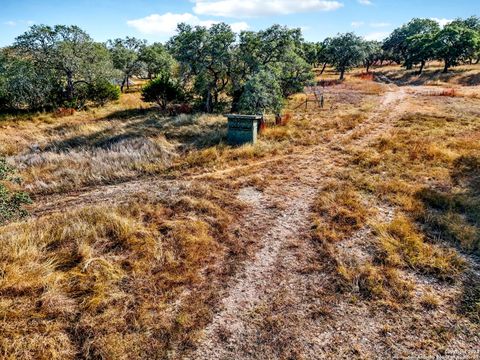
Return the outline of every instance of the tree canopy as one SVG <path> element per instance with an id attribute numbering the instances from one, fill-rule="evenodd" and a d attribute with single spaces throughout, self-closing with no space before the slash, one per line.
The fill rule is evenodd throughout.
<path id="1" fill-rule="evenodd" d="M 110 80 L 114 75 L 112 61 L 104 45 L 93 41 L 88 34 L 78 27 L 58 25 L 54 27 L 43 25 L 33 25 L 30 30 L 16 39 L 11 55 L 17 67 L 23 63 L 27 67 L 32 78 L 38 76 L 44 82 L 49 82 L 52 88 L 58 86 L 62 88 L 53 90 L 61 91 L 63 96 L 56 101 L 60 102 L 64 101 L 74 106 L 83 102 L 88 95 L 88 87 L 99 81 Z M 33 84 L 26 85 L 25 93 L 31 93 L 27 88 Z M 25 62 L 30 62 L 27 66 Z"/>
<path id="2" fill-rule="evenodd" d="M 364 59 L 366 53 L 364 43 L 361 37 L 358 36 L 353 33 L 348 33 L 344 34 L 340 34 L 330 40 L 328 47 L 328 51 L 331 64 L 335 67 L 340 74 L 340 79 L 343 80 L 346 71 L 361 64 Z"/>

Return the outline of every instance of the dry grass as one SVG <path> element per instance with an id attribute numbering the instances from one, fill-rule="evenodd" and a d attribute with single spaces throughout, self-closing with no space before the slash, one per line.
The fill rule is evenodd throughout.
<path id="1" fill-rule="evenodd" d="M 381 225 L 377 227 L 378 239 L 379 243 L 378 248 L 377 258 L 380 262 L 392 267 L 402 268 L 407 267 L 413 270 L 421 273 L 434 275 L 442 279 L 453 279 L 461 273 L 465 266 L 464 262 L 461 260 L 455 251 L 443 249 L 425 241 L 424 235 L 417 230 L 410 220 L 403 216 L 398 216 L 389 223 L 385 225 Z"/>
<path id="2" fill-rule="evenodd" d="M 480 133 L 478 101 L 472 96 L 411 96 L 404 115 L 390 128 L 365 142 L 356 130 L 380 104 L 384 85 L 355 78 L 355 72 L 344 84 L 326 88 L 325 110 L 311 104 L 306 110 L 291 111 L 304 95 L 295 95 L 289 104 L 291 119 L 281 126 L 268 126 L 257 144 L 234 148 L 224 145 L 226 121 L 222 116 L 191 115 L 166 118 L 141 103 L 137 93 L 124 94 L 118 103 L 59 118 L 47 114 L 3 118 L 0 123 L 0 150 L 19 168 L 24 184 L 34 194 L 75 196 L 81 187 L 123 182 L 135 178 L 181 180 L 183 185 L 167 194 L 158 192 L 132 194 L 120 204 L 74 208 L 0 228 L 0 353 L 3 357 L 33 359 L 106 358 L 111 359 L 178 358 L 194 346 L 217 305 L 222 285 L 249 250 L 249 237 L 231 227 L 243 216 L 243 208 L 235 199 L 235 187 L 250 185 L 268 191 L 286 179 L 292 181 L 298 177 L 280 161 L 285 154 L 305 156 L 313 146 L 322 146 L 334 169 L 322 185 L 313 207 L 312 232 L 320 255 L 311 268 L 325 270 L 332 280 L 324 292 L 313 295 L 329 299 L 329 313 L 345 296 L 352 306 L 366 307 L 376 313 L 393 309 L 410 320 L 412 337 L 426 314 L 408 312 L 416 306 L 430 314 L 460 312 L 474 323 L 479 315 L 478 278 L 465 276 L 471 261 L 463 254 L 479 252 L 480 193 L 479 195 Z M 271 304 L 275 317 L 266 311 L 259 341 L 271 341 L 279 348 L 274 357 L 294 357 L 299 328 L 285 330 L 283 299 Z M 453 336 L 450 328 L 431 335 L 435 341 Z M 458 297 L 446 298 L 436 285 L 455 290 Z M 342 142 L 328 143 L 332 138 L 354 132 Z M 217 172 L 199 181 L 190 176 Z M 336 75 L 328 69 L 325 78 Z M 221 170 L 236 170 L 224 175 Z"/>
<path id="3" fill-rule="evenodd" d="M 0 352 L 4 358 L 40 358 L 63 359 L 80 357 L 85 358 L 113 358 L 120 359 L 164 357 L 172 349 L 190 346 L 196 335 L 195 330 L 209 320 L 210 314 L 207 303 L 214 295 L 214 290 L 208 283 L 208 275 L 204 271 L 229 253 L 241 253 L 236 243 L 229 241 L 227 226 L 231 218 L 229 212 L 237 206 L 229 194 L 206 188 L 190 189 L 175 199 L 137 199 L 127 206 L 115 207 L 91 207 L 17 224 L 12 224 L 2 229 L 0 257 L 2 265 L 0 287 L 1 338 Z M 199 294 L 195 290 L 203 287 L 203 291 Z"/>
<path id="4" fill-rule="evenodd" d="M 342 183 L 332 182 L 324 187 L 315 201 L 313 209 L 318 216 L 315 220 L 314 230 L 316 238 L 322 241 L 334 242 L 339 241 L 353 234 L 364 226 L 365 226 L 367 218 L 371 213 L 367 207 L 362 202 L 361 194 L 352 186 L 347 183 Z"/>
<path id="5" fill-rule="evenodd" d="M 353 145 L 348 141 L 336 147 L 339 157 L 347 160 L 345 173 L 334 174 L 334 179 L 319 192 L 314 209 L 314 236 L 322 259 L 336 279 L 338 288 L 342 293 L 357 294 L 362 298 L 390 304 L 400 303 L 407 307 L 415 293 L 423 294 L 424 285 L 417 278 L 422 277 L 443 281 L 458 289 L 470 264 L 458 251 L 478 254 L 480 229 L 478 180 L 479 146 L 478 103 L 470 97 L 463 96 L 464 87 L 453 90 L 440 90 L 446 98 L 421 96 L 411 97 L 405 111 L 391 129 L 361 143 L 362 134 L 351 139 L 358 141 Z M 417 301 L 426 309 L 436 309 L 444 303 L 437 293 L 426 293 Z M 393 207 L 397 209 L 395 217 L 385 219 L 370 210 L 378 207 Z M 475 314 L 479 298 L 473 294 L 468 295 L 468 314 Z M 364 236 L 360 252 L 351 237 Z M 345 186 L 345 181 L 348 185 L 348 196 L 340 196 L 338 189 Z M 464 291 L 469 294 L 477 285 L 469 284 Z M 354 129 L 362 122 L 353 122 L 350 128 Z M 345 219 L 352 219 L 349 225 L 345 226 Z M 337 127 L 341 133 L 345 127 Z"/>

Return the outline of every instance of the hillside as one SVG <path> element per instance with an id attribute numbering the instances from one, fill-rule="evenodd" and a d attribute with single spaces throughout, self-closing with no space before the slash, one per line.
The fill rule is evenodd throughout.
<path id="1" fill-rule="evenodd" d="M 479 181 L 480 159 L 480 89 L 476 81 L 478 66 L 437 81 L 428 68 L 420 83 L 400 77 L 394 68 L 381 71 L 392 83 L 362 80 L 354 73 L 346 82 L 325 88 L 325 109 L 312 105 L 297 108 L 304 98 L 303 93 L 290 97 L 287 112 L 293 116 L 286 126 L 268 126 L 257 144 L 235 148 L 225 145 L 226 121 L 221 115 L 181 115 L 167 118 L 140 101 L 138 93 L 123 94 L 120 100 L 105 107 L 59 117 L 47 114 L 4 117 L 0 123 L 0 150 L 16 168 L 33 200 L 28 219 L 3 226 L 0 233 L 2 267 L 0 282 L 0 352 L 5 359 L 132 358 L 189 358 L 193 359 L 258 358 L 404 358 L 414 354 L 419 357 L 456 354 L 464 358 L 475 358 L 480 351 L 480 206 Z"/>

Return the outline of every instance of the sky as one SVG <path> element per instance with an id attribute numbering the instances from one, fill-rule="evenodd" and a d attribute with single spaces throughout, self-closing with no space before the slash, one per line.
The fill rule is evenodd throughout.
<path id="1" fill-rule="evenodd" d="M 369 40 L 380 40 L 385 37 L 394 29 L 415 17 L 438 19 L 442 25 L 457 17 L 480 16 L 480 1 L 475 0 L 297 0 L 107 0 L 0 0 L 0 47 L 12 44 L 16 37 L 28 30 L 33 24 L 62 25 L 78 25 L 99 42 L 114 38 L 130 36 L 146 39 L 150 42 L 164 42 L 174 34 L 177 23 L 183 22 L 195 25 L 209 26 L 217 22 L 225 22 L 231 25 L 234 31 L 263 29 L 273 24 L 279 24 L 294 28 L 302 28 L 305 39 L 309 41 L 320 41 L 335 34 L 353 31 Z"/>

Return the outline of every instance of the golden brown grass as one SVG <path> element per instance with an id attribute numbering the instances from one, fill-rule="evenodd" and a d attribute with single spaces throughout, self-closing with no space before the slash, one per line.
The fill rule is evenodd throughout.
<path id="1" fill-rule="evenodd" d="M 454 250 L 446 250 L 426 242 L 423 234 L 418 231 L 408 218 L 402 216 L 398 216 L 389 223 L 384 225 L 377 226 L 378 240 L 378 249 L 377 258 L 380 262 L 393 267 L 402 268 L 407 267 L 421 273 L 434 275 L 443 279 L 451 279 L 459 275 L 463 269 L 465 265 Z"/>
<path id="2" fill-rule="evenodd" d="M 323 258 L 336 276 L 340 290 L 370 299 L 393 302 L 402 302 L 411 298 L 413 290 L 419 286 L 408 273 L 412 273 L 458 284 L 469 266 L 457 250 L 478 253 L 480 221 L 479 213 L 478 170 L 479 146 L 478 103 L 468 97 L 456 96 L 447 100 L 437 97 L 418 96 L 409 98 L 406 110 L 394 124 L 393 128 L 370 139 L 365 143 L 361 143 L 362 133 L 350 138 L 358 141 L 353 145 L 348 141 L 337 147 L 339 157 L 347 160 L 345 173 L 335 174 L 330 186 L 323 187 L 317 198 L 314 210 L 314 236 Z M 357 254 L 360 258 L 345 259 L 341 244 L 362 231 L 368 237 L 363 241 L 367 255 Z M 393 219 L 377 220 L 375 213 L 364 210 L 386 206 L 398 209 Z M 439 307 L 440 300 L 426 297 L 422 301 L 427 309 Z M 348 183 L 348 196 L 339 196 L 338 189 L 344 186 Z M 351 226 L 345 226 L 345 219 L 352 219 Z M 358 124 L 354 122 L 351 127 L 354 131 Z M 468 303 L 478 302 L 478 297 Z M 475 306 L 470 304 L 470 314 Z M 374 231 L 368 236 L 370 227 Z"/>
<path id="3" fill-rule="evenodd" d="M 316 238 L 330 242 L 340 241 L 353 234 L 364 226 L 365 226 L 367 218 L 372 212 L 362 202 L 361 194 L 352 186 L 345 182 L 332 182 L 324 187 L 316 199 L 312 210 L 319 216 L 313 221 L 315 222 L 314 229 Z"/>
<path id="4" fill-rule="evenodd" d="M 258 167 L 241 167 L 262 160 L 262 167 L 268 167 L 269 160 L 291 154 L 303 154 L 313 146 L 328 146 L 332 163 L 345 168 L 343 172 L 334 172 L 321 189 L 314 203 L 313 230 L 320 254 L 319 261 L 334 274 L 333 285 L 353 298 L 406 307 L 419 289 L 414 276 L 459 283 L 468 264 L 461 260 L 458 251 L 478 252 L 479 227 L 478 160 L 480 156 L 480 127 L 478 123 L 478 103 L 471 97 L 411 97 L 407 113 L 391 129 L 362 144 L 360 132 L 355 138 L 361 143 L 353 145 L 348 142 L 328 144 L 333 137 L 357 129 L 379 103 L 384 86 L 355 78 L 337 88 L 327 88 L 324 111 L 310 104 L 307 110 L 300 109 L 285 126 L 270 127 L 261 135 L 258 144 L 233 148 L 225 145 L 226 120 L 220 116 L 192 115 L 167 118 L 146 107 L 135 93 L 123 95 L 118 103 L 60 118 L 47 114 L 3 119 L 0 123 L 0 148 L 19 169 L 25 186 L 36 194 L 64 193 L 84 187 L 120 182 L 139 177 L 165 176 L 171 179 L 187 180 L 193 175 L 238 168 L 227 176 L 220 173 L 172 190 L 170 195 L 147 193 L 128 198 L 120 205 L 88 206 L 8 225 L 0 229 L 0 354 L 6 358 L 53 358 L 175 358 L 193 346 L 203 328 L 210 320 L 224 279 L 248 250 L 239 233 L 232 234 L 230 224 L 242 216 L 242 208 L 234 198 L 234 187 L 247 185 L 266 189 L 283 163 L 272 164 L 268 173 L 258 175 Z M 336 247 L 363 231 L 370 236 L 361 259 L 345 259 Z M 465 284 L 464 309 L 473 320 L 479 314 L 478 283 Z M 424 293 L 420 302 L 430 311 L 443 306 L 444 300 Z M 381 219 L 378 209 L 385 205 L 397 209 L 395 219 Z M 263 326 L 282 333 L 280 319 L 270 318 Z M 288 106 L 292 108 L 302 99 L 298 94 Z"/>
<path id="5" fill-rule="evenodd" d="M 0 316 L 0 352 L 4 358 L 42 358 L 63 359 L 79 357 L 88 358 L 163 358 L 171 348 L 190 346 L 196 335 L 196 329 L 210 319 L 210 312 L 206 304 L 214 295 L 214 289 L 208 283 L 208 268 L 229 253 L 241 253 L 236 243 L 230 241 L 226 230 L 231 218 L 230 211 L 239 209 L 230 195 L 207 188 L 193 188 L 173 199 L 133 199 L 129 205 L 115 207 L 90 207 L 4 227 L 0 236 L 1 247 Z M 203 287 L 201 294 L 195 290 Z"/>

